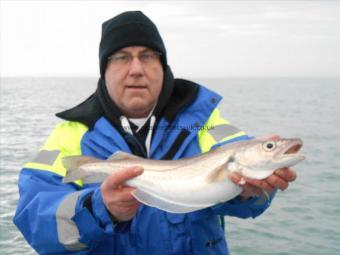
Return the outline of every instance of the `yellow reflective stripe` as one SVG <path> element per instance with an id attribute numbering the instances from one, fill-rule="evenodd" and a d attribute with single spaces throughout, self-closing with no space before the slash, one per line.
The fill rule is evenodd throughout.
<path id="1" fill-rule="evenodd" d="M 246 133 L 242 131 L 239 132 L 233 135 L 229 136 L 228 136 L 219 141 L 216 142 L 223 142 L 236 138 L 240 136 L 246 135 Z"/>
<path id="2" fill-rule="evenodd" d="M 62 158 L 67 156 L 76 155 L 81 155 L 81 149 L 80 142 L 84 134 L 89 128 L 83 124 L 76 122 L 64 122 L 59 124 L 58 124 L 41 149 L 39 154 L 47 152 L 60 151 L 60 152 L 52 164 L 41 164 L 43 163 L 47 163 L 47 159 L 45 162 L 42 161 L 38 162 L 31 162 L 27 163 L 24 167 L 31 168 L 48 171 L 52 172 L 61 176 L 66 176 L 66 170 L 62 163 Z M 81 186 L 84 184 L 80 180 L 75 182 L 76 184 Z"/>
<path id="3" fill-rule="evenodd" d="M 216 107 L 212 113 L 207 121 L 203 126 L 202 128 L 198 133 L 198 138 L 200 149 L 201 147 L 201 152 L 204 153 L 210 150 L 210 149 L 216 142 L 212 136 L 208 132 L 209 129 L 214 126 L 222 124 L 228 124 L 228 122 L 220 117 L 220 114 L 218 109 Z"/>
<path id="4" fill-rule="evenodd" d="M 61 161 L 62 155 L 62 153 L 60 152 L 54 161 L 53 164 L 48 164 L 41 162 L 36 162 L 34 159 L 33 162 L 29 162 L 24 165 L 25 168 L 33 168 L 41 170 L 50 171 L 61 176 L 65 176 L 66 172 L 65 168 L 63 166 Z M 47 151 L 45 150 L 40 150 L 43 151 Z M 38 156 L 40 154 L 39 152 Z"/>
<path id="5" fill-rule="evenodd" d="M 52 150 L 59 149 L 63 153 L 70 155 L 80 155 L 81 153 L 80 142 L 81 138 L 88 129 L 88 127 L 83 124 L 76 122 L 64 122 L 57 125 L 53 133 L 47 140 L 42 149 L 48 150 Z"/>
<path id="6" fill-rule="evenodd" d="M 207 132 L 204 132 L 200 133 L 199 131 L 198 135 L 199 143 L 201 150 L 202 153 L 208 152 L 210 149 L 216 142 L 212 136 Z"/>
<path id="7" fill-rule="evenodd" d="M 220 112 L 218 108 L 215 108 L 211 115 L 205 124 L 205 126 L 209 127 L 214 126 L 225 124 L 230 124 L 230 122 L 229 121 L 225 119 L 220 116 Z"/>
<path id="8" fill-rule="evenodd" d="M 246 134 L 245 132 L 241 131 L 231 135 L 227 133 L 226 134 L 227 136 L 222 138 L 223 137 L 219 135 L 219 136 L 215 138 L 220 138 L 222 139 L 216 141 L 213 136 L 209 131 L 215 129 L 213 128 L 219 126 L 224 125 L 222 126 L 230 125 L 230 122 L 222 118 L 218 109 L 216 107 L 209 118 L 202 128 L 198 133 L 198 139 L 200 148 L 202 153 L 208 152 L 211 148 L 213 146 L 217 143 L 220 142 L 224 142 L 235 138 Z"/>
<path id="9" fill-rule="evenodd" d="M 55 162 L 57 162 L 57 166 L 56 164 L 52 165 L 40 164 L 42 163 L 29 162 L 24 165 L 24 168 L 36 169 L 40 170 L 49 171 L 57 174 L 61 176 L 65 176 L 66 175 L 66 171 L 64 167 L 62 165 L 60 166 L 61 161 L 60 160 Z M 83 186 L 83 182 L 82 180 L 78 180 L 73 182 L 79 186 Z"/>
<path id="10" fill-rule="evenodd" d="M 25 168 L 31 168 L 36 169 L 49 171 L 54 172 L 54 170 L 53 166 L 49 165 L 42 164 L 38 163 L 29 162 L 24 165 Z"/>

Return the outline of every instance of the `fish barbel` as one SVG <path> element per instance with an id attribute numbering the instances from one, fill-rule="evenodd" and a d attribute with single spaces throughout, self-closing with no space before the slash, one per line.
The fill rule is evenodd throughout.
<path id="1" fill-rule="evenodd" d="M 245 141 L 241 141 L 223 145 L 211 151 L 194 157 L 175 160 L 154 160 L 141 158 L 124 152 L 117 152 L 106 160 L 100 160 L 95 158 L 82 156 L 71 156 L 63 158 L 63 165 L 68 170 L 62 182 L 72 182 L 80 179 L 87 183 L 101 182 L 112 173 L 128 167 L 139 166 L 144 168 L 143 174 L 127 181 L 126 184 L 136 188 L 132 193 L 134 197 L 142 203 L 166 211 L 174 213 L 186 213 L 202 209 L 231 199 L 238 195 L 242 192 L 242 188 L 231 181 L 228 177 L 228 173 L 236 172 L 246 177 L 256 179 L 263 179 L 271 175 L 276 169 L 292 166 L 306 158 L 298 153 L 302 145 L 302 139 L 283 139 L 271 140 L 267 138 L 258 138 Z"/>

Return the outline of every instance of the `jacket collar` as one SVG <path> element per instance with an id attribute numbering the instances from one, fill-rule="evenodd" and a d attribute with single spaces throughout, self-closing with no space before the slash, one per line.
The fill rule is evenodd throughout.
<path id="1" fill-rule="evenodd" d="M 74 107 L 56 114 L 57 117 L 67 120 L 80 122 L 86 125 L 91 129 L 93 128 L 97 120 L 103 116 L 107 118 L 113 126 L 119 130 L 119 132 L 124 133 L 120 120 L 122 113 L 116 105 L 111 99 L 106 88 L 105 81 L 100 78 L 98 82 L 97 90 L 87 99 L 80 104 Z M 197 96 L 199 86 L 192 82 L 180 79 L 174 79 L 173 75 L 169 66 L 164 73 L 164 78 L 162 90 L 155 108 L 153 114 L 156 118 L 156 126 L 160 118 L 164 116 L 168 122 L 171 122 L 179 111 L 187 105 L 189 105 Z"/>

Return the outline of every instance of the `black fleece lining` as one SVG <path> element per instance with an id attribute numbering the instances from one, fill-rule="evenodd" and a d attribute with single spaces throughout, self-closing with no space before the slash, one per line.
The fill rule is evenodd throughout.
<path id="1" fill-rule="evenodd" d="M 180 133 L 171 147 L 168 151 L 162 158 L 164 160 L 168 160 L 173 159 L 173 158 L 184 141 L 189 135 L 191 133 L 188 130 L 184 129 L 182 129 Z"/>
<path id="2" fill-rule="evenodd" d="M 168 122 L 171 122 L 179 112 L 187 106 L 189 105 L 196 99 L 199 87 L 198 85 L 190 81 L 185 80 L 181 79 L 176 79 L 175 81 L 175 85 L 173 91 L 173 92 L 167 105 L 164 110 L 164 116 Z"/>
<path id="3" fill-rule="evenodd" d="M 99 79 L 97 91 L 82 103 L 68 110 L 56 114 L 56 116 L 66 120 L 80 122 L 86 125 L 91 130 L 94 126 L 97 120 L 104 115 L 126 140 L 132 152 L 138 155 L 146 157 L 145 148 L 145 142 L 146 136 L 143 131 L 136 139 L 131 139 L 122 127 L 120 119 L 121 113 L 117 106 L 115 104 L 110 98 L 107 91 L 105 83 L 102 79 Z M 163 117 L 170 123 L 173 121 L 177 114 L 196 99 L 200 86 L 190 81 L 179 79 L 173 79 L 170 67 L 165 74 L 163 88 L 156 107 L 153 114 L 156 118 L 155 129 L 157 129 L 157 125 L 160 119 Z M 189 132 L 190 131 L 184 130 L 180 135 L 166 155 L 166 158 L 170 158 L 175 155 L 176 150 L 180 147 L 182 143 L 185 139 Z M 146 129 L 147 131 L 149 127 L 147 124 Z"/>
<path id="4" fill-rule="evenodd" d="M 71 121 L 75 121 L 83 123 L 91 129 L 92 129 L 95 123 L 104 113 L 104 112 L 98 99 L 96 93 L 94 93 L 82 103 L 70 109 L 57 113 L 56 116 L 63 119 Z"/>
<path id="5" fill-rule="evenodd" d="M 88 209 L 91 214 L 93 214 L 93 210 L 92 203 L 91 199 L 92 199 L 93 192 L 89 194 L 85 199 L 83 203 L 83 206 Z"/>
<path id="6" fill-rule="evenodd" d="M 57 117 L 67 120 L 80 122 L 92 129 L 96 121 L 101 117 L 105 115 L 115 127 L 121 131 L 121 126 L 119 117 L 121 114 L 116 106 L 112 104 L 108 105 L 103 104 L 108 100 L 101 89 L 98 88 L 97 91 L 82 103 L 72 108 L 56 114 Z M 172 93 L 167 101 L 167 105 L 160 107 L 162 110 L 157 106 L 158 113 L 156 117 L 158 121 L 161 115 L 170 123 L 180 111 L 194 101 L 197 95 L 199 87 L 198 85 L 190 81 L 179 79 L 175 79 Z M 99 84 L 98 87 L 103 86 Z M 164 101 L 160 99 L 159 101 Z"/>

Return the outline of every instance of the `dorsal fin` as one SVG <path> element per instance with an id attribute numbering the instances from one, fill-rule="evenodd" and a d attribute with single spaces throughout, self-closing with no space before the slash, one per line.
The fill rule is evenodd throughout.
<path id="1" fill-rule="evenodd" d="M 141 157 L 136 156 L 129 153 L 127 153 L 122 151 L 118 151 L 113 154 L 107 159 L 108 161 L 123 160 L 142 159 L 141 158 Z"/>

